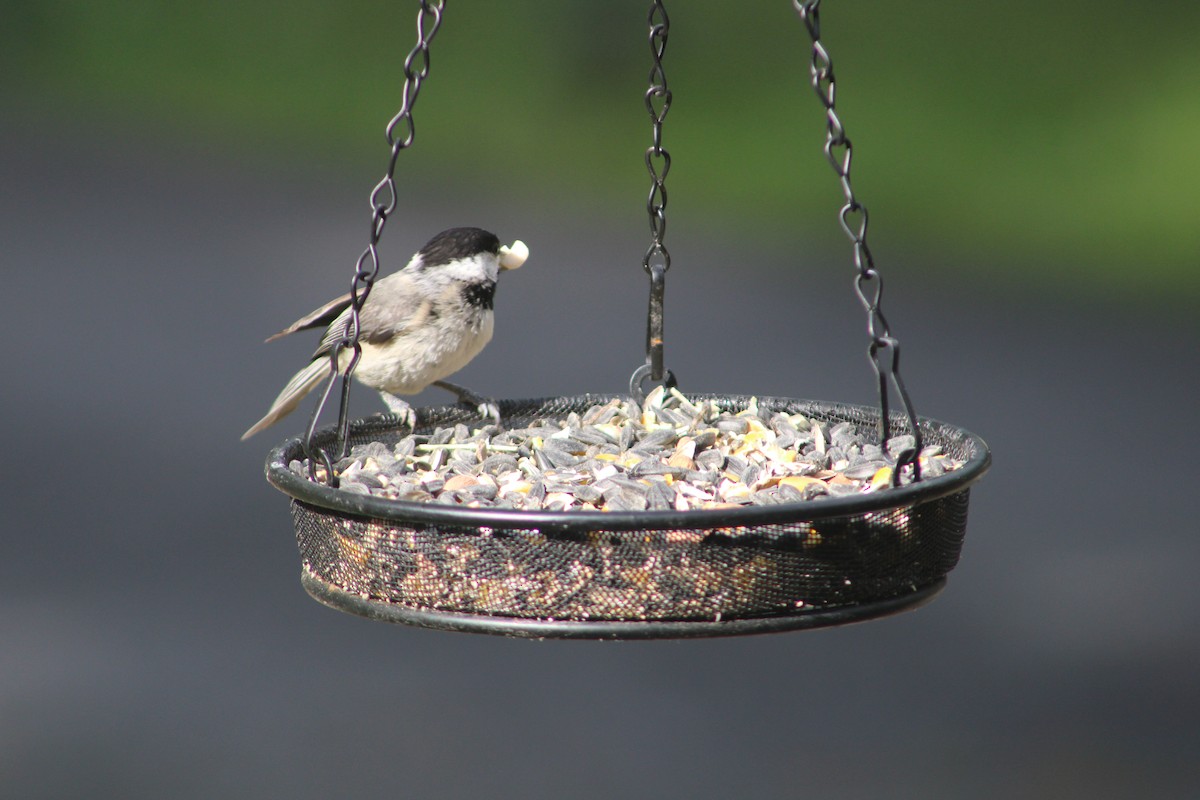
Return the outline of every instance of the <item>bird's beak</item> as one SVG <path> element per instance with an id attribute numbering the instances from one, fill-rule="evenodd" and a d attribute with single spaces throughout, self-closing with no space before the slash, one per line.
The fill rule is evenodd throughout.
<path id="1" fill-rule="evenodd" d="M 499 250 L 499 264 L 502 270 L 514 270 L 520 267 L 526 260 L 529 254 L 529 249 L 522 241 L 517 240 L 510 246 L 501 246 Z"/>

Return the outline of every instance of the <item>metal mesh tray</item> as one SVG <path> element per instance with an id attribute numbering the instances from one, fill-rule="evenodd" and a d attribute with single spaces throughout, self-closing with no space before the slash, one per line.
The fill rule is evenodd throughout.
<path id="1" fill-rule="evenodd" d="M 328 606 L 372 618 L 436 628 L 542 638 L 648 638 L 734 635 L 834 625 L 879 617 L 918 606 L 934 597 L 959 559 L 966 528 L 969 487 L 990 465 L 990 453 L 982 440 L 969 432 L 935 420 L 921 419 L 923 439 L 964 462 L 961 468 L 937 477 L 872 493 L 777 505 L 682 511 L 598 512 L 483 509 L 399 501 L 339 491 L 291 472 L 289 462 L 305 458 L 299 438 L 272 450 L 266 468 L 268 481 L 290 496 L 306 591 Z M 799 413 L 826 423 L 853 422 L 868 436 L 877 429 L 879 411 L 869 407 L 759 396 L 759 408 Z M 503 423 L 517 428 L 537 418 L 559 418 L 612 399 L 613 395 L 584 396 L 500 401 Z M 349 444 L 393 443 L 409 432 L 392 416 L 377 416 L 352 423 Z M 472 411 L 458 407 L 418 408 L 416 432 L 478 419 Z M 714 399 L 727 407 L 746 408 L 749 396 L 687 395 L 691 400 Z M 894 433 L 908 433 L 908 421 L 898 414 L 891 419 Z M 316 445 L 330 447 L 336 433 L 331 429 L 318 434 Z"/>

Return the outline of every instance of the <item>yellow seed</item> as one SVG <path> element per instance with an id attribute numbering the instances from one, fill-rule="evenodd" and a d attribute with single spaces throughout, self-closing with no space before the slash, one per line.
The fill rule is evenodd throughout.
<path id="1" fill-rule="evenodd" d="M 768 428 L 757 416 L 748 419 L 748 430 L 745 436 L 748 439 L 752 437 L 757 440 L 769 439 L 773 440 L 776 434 Z"/>
<path id="2" fill-rule="evenodd" d="M 593 426 L 598 430 L 615 441 L 620 441 L 622 431 L 620 427 L 611 423 L 603 423 Z"/>
<path id="3" fill-rule="evenodd" d="M 752 453 L 757 452 L 757 447 L 753 444 L 743 444 L 734 450 L 732 454 L 739 457 L 744 458 L 748 457 Z"/>
<path id="4" fill-rule="evenodd" d="M 745 499 L 750 497 L 753 493 L 750 487 L 743 484 L 735 484 L 730 486 L 725 490 L 721 492 L 722 499 L 726 500 Z"/>
<path id="5" fill-rule="evenodd" d="M 887 487 L 891 483 L 892 477 L 892 468 L 886 466 L 879 469 L 871 478 L 870 485 L 872 489 L 878 489 Z"/>
<path id="6" fill-rule="evenodd" d="M 754 429 L 753 427 L 742 436 L 743 447 L 754 447 L 764 443 L 768 443 L 774 439 L 774 434 L 769 431 L 761 429 Z"/>
<path id="7" fill-rule="evenodd" d="M 798 491 L 802 491 L 808 486 L 812 484 L 821 482 L 819 479 L 808 476 L 789 476 L 779 479 L 779 485 L 790 486 Z"/>
<path id="8" fill-rule="evenodd" d="M 627 469 L 631 468 L 645 459 L 641 456 L 630 451 L 621 454 L 616 461 L 619 465 Z"/>
<path id="9" fill-rule="evenodd" d="M 796 459 L 798 453 L 794 450 L 787 450 L 773 445 L 763 450 L 763 451 L 770 461 L 778 462 L 793 463 Z"/>
<path id="10" fill-rule="evenodd" d="M 777 475 L 773 475 L 767 474 L 757 480 L 751 487 L 756 491 L 773 487 L 777 485 L 781 482 L 781 477 Z"/>

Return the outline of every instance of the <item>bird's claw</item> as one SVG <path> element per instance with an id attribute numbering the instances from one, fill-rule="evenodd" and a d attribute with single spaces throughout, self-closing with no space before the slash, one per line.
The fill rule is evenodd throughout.
<path id="1" fill-rule="evenodd" d="M 409 403 L 393 395 L 381 391 L 381 397 L 391 413 L 399 417 L 401 426 L 409 428 L 410 430 L 415 429 L 417 421 L 416 412 Z"/>
<path id="2" fill-rule="evenodd" d="M 500 425 L 500 410 L 498 404 L 494 401 L 490 399 L 485 399 L 476 404 L 476 408 L 482 419 L 489 419 L 494 425 Z"/>
<path id="3" fill-rule="evenodd" d="M 493 424 L 500 425 L 501 412 L 495 400 L 481 396 L 466 388 L 447 381 L 438 381 L 433 384 L 456 395 L 460 405 L 477 410 L 482 419 L 490 420 Z"/>

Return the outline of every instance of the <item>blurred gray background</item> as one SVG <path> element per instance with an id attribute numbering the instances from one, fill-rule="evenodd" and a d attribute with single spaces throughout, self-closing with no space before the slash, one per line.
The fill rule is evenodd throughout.
<path id="1" fill-rule="evenodd" d="M 306 413 L 244 444 L 237 439 L 313 349 L 312 337 L 263 345 L 264 337 L 347 287 L 370 224 L 367 197 L 386 165 L 381 129 L 399 103 L 399 63 L 412 44 L 414 4 L 263 2 L 193 7 L 134 1 L 114 10 L 80 2 L 0 3 L 0 285 L 6 353 L 0 578 L 0 796 L 25 798 L 490 797 L 1188 797 L 1200 790 L 1194 755 L 1200 745 L 1200 537 L 1190 493 L 1197 480 L 1197 150 L 1195 12 L 1151 3 L 1132 16 L 1110 2 L 946 9 L 928 2 L 875 10 L 827 2 L 823 17 L 885 294 L 887 316 L 903 345 L 903 370 L 919 413 L 965 426 L 990 442 L 996 463 L 974 492 L 964 558 L 936 602 L 914 613 L 844 628 L 727 640 L 628 643 L 533 642 L 387 626 L 328 610 L 304 595 L 286 501 L 261 476 L 267 449 L 303 429 Z M 384 271 L 391 271 L 441 228 L 476 224 L 530 244 L 531 259 L 499 287 L 496 340 L 457 380 L 499 398 L 620 390 L 643 359 L 648 121 L 640 97 L 648 66 L 643 3 L 492 4 L 452 2 L 417 110 L 417 145 L 400 157 L 401 203 L 383 238 Z M 849 247 L 836 224 L 837 183 L 821 155 L 822 113 L 805 85 L 806 39 L 786 2 L 741 9 L 710 1 L 673 5 L 667 68 L 676 97 L 663 140 L 674 156 L 668 212 L 667 361 L 684 388 L 873 403 L 862 311 L 853 295 Z M 376 397 L 357 391 L 356 415 L 383 410 Z"/>

